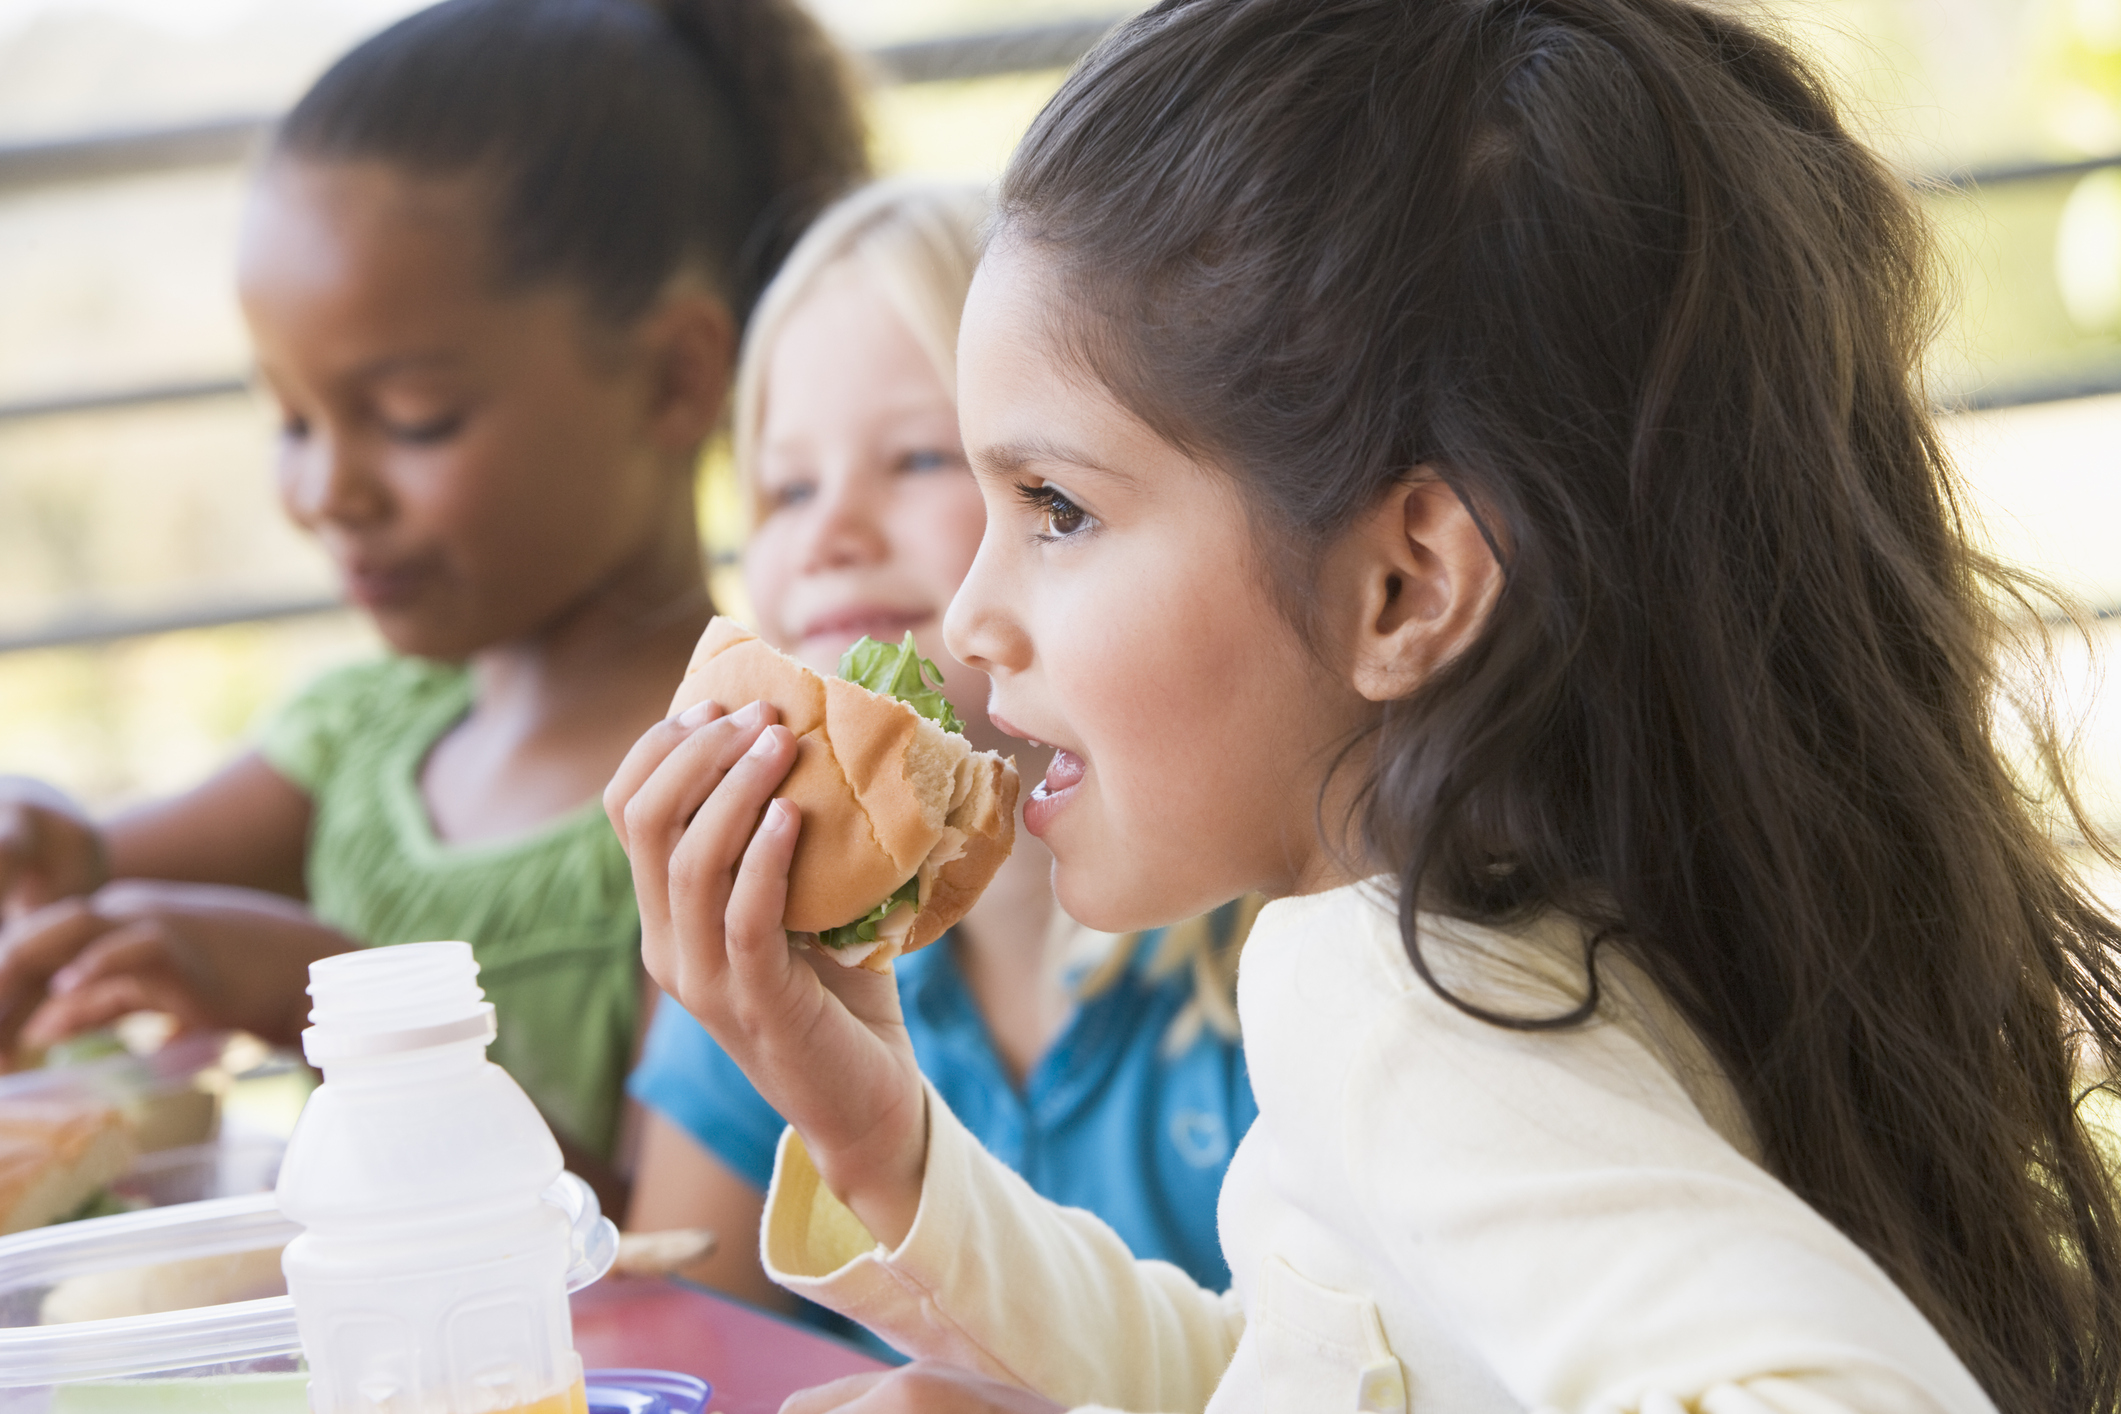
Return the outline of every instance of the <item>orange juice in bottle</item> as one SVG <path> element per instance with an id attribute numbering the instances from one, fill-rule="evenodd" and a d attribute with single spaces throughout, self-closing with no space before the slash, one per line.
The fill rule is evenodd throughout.
<path id="1" fill-rule="evenodd" d="M 513 1405 L 495 1414 L 588 1414 L 585 1383 L 578 1378 L 570 1387 L 527 1403 Z"/>

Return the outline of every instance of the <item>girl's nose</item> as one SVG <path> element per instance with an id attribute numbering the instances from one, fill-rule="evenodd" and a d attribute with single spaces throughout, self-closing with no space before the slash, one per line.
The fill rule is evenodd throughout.
<path id="1" fill-rule="evenodd" d="M 950 603 L 944 619 L 944 645 L 957 660 L 993 678 L 1030 667 L 1033 654 L 1032 640 L 1013 611 L 1006 555 L 996 547 L 996 524 L 990 520 L 971 568 Z"/>
<path id="2" fill-rule="evenodd" d="M 827 478 L 814 501 L 803 551 L 806 570 L 810 572 L 878 563 L 889 557 L 889 541 L 883 530 L 880 499 L 869 478 L 858 474 Z"/>
<path id="3" fill-rule="evenodd" d="M 284 447 L 279 462 L 279 482 L 283 504 L 290 517 L 305 528 L 316 529 L 328 524 L 353 525 L 372 523 L 387 513 L 388 498 L 381 481 L 366 464 L 365 459 L 342 438 L 317 430 L 297 444 Z"/>

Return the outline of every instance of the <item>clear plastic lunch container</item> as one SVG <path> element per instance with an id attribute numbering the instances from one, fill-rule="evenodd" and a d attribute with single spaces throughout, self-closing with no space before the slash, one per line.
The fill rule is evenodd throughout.
<path id="1" fill-rule="evenodd" d="M 279 1252 L 302 1229 L 282 1216 L 273 1192 L 191 1202 L 42 1228 L 0 1239 L 0 1414 L 190 1414 L 307 1414 L 306 1384 L 292 1303 L 285 1295 L 237 1299 L 262 1282 L 278 1284 Z M 543 1195 L 567 1217 L 571 1231 L 570 1293 L 589 1284 L 608 1270 L 616 1254 L 617 1232 L 585 1182 L 565 1172 Z"/>
<path id="2" fill-rule="evenodd" d="M 137 1147 L 145 1153 L 212 1142 L 219 1132 L 221 1098 L 229 1083 L 228 1053 L 241 1045 L 227 1033 L 201 1033 L 177 1038 L 147 1054 L 135 1054 L 121 1048 L 42 1068 L 0 1075 L 0 1107 L 9 1099 L 73 1098 L 105 1104 L 123 1113 Z M 261 1060 L 266 1052 L 252 1044 Z"/>
<path id="3" fill-rule="evenodd" d="M 44 1068 L 0 1074 L 0 1120 L 5 1118 L 11 1101 L 77 1100 L 110 1107 L 123 1115 L 134 1158 L 129 1168 L 108 1184 L 107 1203 L 119 1209 L 135 1209 L 271 1190 L 289 1131 L 314 1080 L 291 1052 L 276 1052 L 237 1032 L 182 1035 L 144 1052 L 130 1052 L 104 1037 L 112 1048 Z"/>

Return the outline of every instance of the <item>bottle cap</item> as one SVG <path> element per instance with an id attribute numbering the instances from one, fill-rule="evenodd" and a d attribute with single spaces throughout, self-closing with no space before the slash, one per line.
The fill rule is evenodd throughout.
<path id="1" fill-rule="evenodd" d="M 711 1384 L 683 1373 L 649 1369 L 609 1368 L 586 1371 L 585 1382 L 589 1414 L 700 1414 L 712 1393 Z"/>

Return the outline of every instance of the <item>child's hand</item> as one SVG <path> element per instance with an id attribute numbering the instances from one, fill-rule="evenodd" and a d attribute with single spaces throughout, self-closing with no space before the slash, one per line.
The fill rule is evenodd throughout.
<path id="1" fill-rule="evenodd" d="M 18 1036 L 26 1046 L 44 1046 L 139 1010 L 167 1011 L 183 1029 L 242 1029 L 278 1045 L 296 1045 L 308 1011 L 305 989 L 309 962 L 360 945 L 319 922 L 302 907 L 276 895 L 218 886 L 128 881 L 107 886 L 89 898 L 61 900 L 0 930 L 0 1055 L 12 1050 Z"/>
<path id="2" fill-rule="evenodd" d="M 790 1396 L 781 1407 L 781 1414 L 1053 1414 L 1065 1407 L 1018 1387 L 957 1367 L 926 1360 L 896 1369 L 850 1377 Z"/>
<path id="3" fill-rule="evenodd" d="M 606 809 L 630 858 L 642 920 L 644 962 L 652 976 L 700 1022 L 803 1138 L 821 1177 L 879 1241 L 896 1247 L 918 1209 L 926 1142 L 925 1090 L 901 1018 L 895 978 L 837 964 L 811 947 L 793 944 L 782 927 L 789 867 L 800 825 L 794 805 L 768 799 L 795 761 L 795 739 L 764 703 L 725 716 L 712 704 L 701 704 L 645 733 L 604 793 Z"/>
<path id="4" fill-rule="evenodd" d="M 9 921 L 63 898 L 89 893 L 104 882 L 107 874 L 101 833 L 89 819 L 66 795 L 39 781 L 22 777 L 0 777 L 0 922 Z"/>

